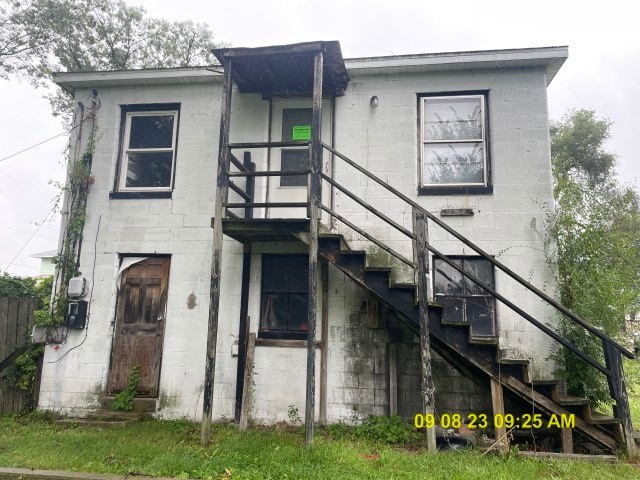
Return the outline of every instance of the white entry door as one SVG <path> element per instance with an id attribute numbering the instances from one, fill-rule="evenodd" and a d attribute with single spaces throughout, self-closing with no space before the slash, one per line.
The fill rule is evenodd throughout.
<path id="1" fill-rule="evenodd" d="M 271 133 L 273 141 L 309 141 L 311 132 L 312 104 L 311 99 L 301 99 L 297 100 L 273 100 Z M 270 203 L 293 202 L 307 202 L 308 175 L 302 176 L 269 177 L 269 186 L 268 191 Z M 288 147 L 286 148 L 273 148 L 271 154 L 271 170 L 276 171 L 304 170 L 309 168 L 309 147 Z M 331 145 L 331 103 L 328 99 L 323 101 L 321 138 L 324 143 Z M 306 218 L 307 213 L 305 208 L 270 208 L 268 218 Z M 323 160 L 323 170 L 326 174 L 329 170 L 328 162 Z M 331 158 L 325 154 L 323 158 Z"/>

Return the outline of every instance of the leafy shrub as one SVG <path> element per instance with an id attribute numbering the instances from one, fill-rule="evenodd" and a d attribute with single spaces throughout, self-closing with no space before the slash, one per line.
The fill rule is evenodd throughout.
<path id="1" fill-rule="evenodd" d="M 349 426 L 343 423 L 329 425 L 326 430 L 329 436 L 336 439 L 349 437 L 389 444 L 397 444 L 414 442 L 420 440 L 422 436 L 413 425 L 406 422 L 399 416 L 395 415 L 390 417 L 382 416 L 370 416 L 360 424 L 355 426 Z"/>
<path id="2" fill-rule="evenodd" d="M 133 402 L 140 379 L 140 369 L 139 365 L 135 365 L 131 371 L 128 380 L 128 384 L 126 388 L 115 396 L 112 406 L 112 410 L 119 411 L 131 411 L 133 408 Z"/>

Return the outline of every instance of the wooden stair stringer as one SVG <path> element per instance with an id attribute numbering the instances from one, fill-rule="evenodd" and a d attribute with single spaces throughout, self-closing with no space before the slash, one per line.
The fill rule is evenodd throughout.
<path id="1" fill-rule="evenodd" d="M 430 335 L 432 347 L 453 366 L 462 362 L 464 367 L 459 369 L 462 374 L 469 377 L 469 372 L 479 370 L 483 374 L 497 380 L 507 388 L 529 404 L 537 405 L 545 414 L 568 415 L 572 413 L 545 396 L 535 388 L 535 384 L 526 384 L 517 378 L 522 376 L 522 365 L 514 364 L 499 364 L 496 360 L 496 345 L 470 344 L 468 340 L 468 329 L 443 325 L 441 321 L 441 308 L 430 305 Z M 361 287 L 370 292 L 400 315 L 414 332 L 418 332 L 418 310 L 412 289 L 392 289 L 386 272 L 367 270 L 363 252 L 345 252 L 332 240 L 321 238 L 319 255 L 329 261 Z M 614 452 L 618 447 L 616 440 L 595 426 L 592 425 L 576 414 L 576 429 L 600 445 Z"/>
<path id="2" fill-rule="evenodd" d="M 534 402 L 535 406 L 548 415 L 554 414 L 558 416 L 572 414 L 570 412 L 538 392 L 534 392 L 533 398 L 531 398 L 531 387 L 513 377 L 504 377 L 499 380 L 504 386 L 522 398 Z M 603 446 L 614 451 L 618 450 L 618 445 L 615 439 L 612 438 L 577 415 L 575 417 L 575 428 L 588 435 L 591 439 L 595 440 Z"/>

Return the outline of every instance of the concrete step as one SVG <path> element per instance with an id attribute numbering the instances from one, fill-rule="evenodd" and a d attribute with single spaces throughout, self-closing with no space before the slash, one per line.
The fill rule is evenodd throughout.
<path id="1" fill-rule="evenodd" d="M 138 397 L 133 399 L 133 407 L 132 412 L 155 412 L 157 408 L 157 399 L 153 398 L 142 398 Z M 101 405 L 102 409 L 106 411 L 113 411 L 112 406 L 116 396 L 107 396 L 102 398 Z"/>

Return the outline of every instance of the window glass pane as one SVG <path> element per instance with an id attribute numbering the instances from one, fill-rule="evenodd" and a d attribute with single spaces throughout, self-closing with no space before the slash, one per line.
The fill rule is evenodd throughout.
<path id="1" fill-rule="evenodd" d="M 289 288 L 289 273 L 288 262 L 282 260 L 287 260 L 276 256 L 266 256 L 265 254 L 263 261 L 262 286 L 263 292 L 287 292 Z"/>
<path id="2" fill-rule="evenodd" d="M 308 331 L 308 314 L 307 310 L 308 306 L 308 298 L 307 294 L 289 294 L 289 314 L 288 329 L 293 330 Z"/>
<path id="3" fill-rule="evenodd" d="M 130 133 L 129 148 L 135 149 L 140 148 L 173 148 L 173 133 L 175 117 L 172 113 L 171 115 L 139 115 L 130 117 Z"/>
<path id="4" fill-rule="evenodd" d="M 309 151 L 306 149 L 283 149 L 281 152 L 281 171 L 287 171 L 304 170 L 309 168 Z M 308 175 L 298 175 L 294 176 L 286 176 L 280 177 L 280 186 L 306 186 L 307 184 Z"/>
<path id="5" fill-rule="evenodd" d="M 485 284 L 491 287 L 494 287 L 493 265 L 489 262 L 483 259 L 464 259 L 464 268 L 465 272 L 468 272 L 479 279 Z M 475 282 L 465 277 L 465 290 L 468 294 L 475 295 L 490 295 L 487 291 L 478 286 Z"/>
<path id="6" fill-rule="evenodd" d="M 454 143 L 452 144 L 425 144 L 424 149 L 424 180 L 426 184 L 445 184 L 484 183 L 484 155 L 482 143 Z"/>
<path id="7" fill-rule="evenodd" d="M 262 294 L 262 328 L 268 330 L 286 330 L 287 328 L 289 316 L 289 295 L 285 293 L 282 294 L 278 293 Z"/>
<path id="8" fill-rule="evenodd" d="M 443 261 L 436 258 L 434 263 L 435 269 L 434 282 L 435 280 L 435 294 L 462 295 L 464 290 L 462 274 Z M 462 261 L 458 260 L 454 260 L 454 263 L 460 265 Z"/>
<path id="9" fill-rule="evenodd" d="M 440 295 L 435 295 L 436 302 L 443 305 L 442 320 L 445 323 L 465 323 L 466 319 L 464 313 L 464 300 L 461 298 L 452 297 Z"/>
<path id="10" fill-rule="evenodd" d="M 170 187 L 171 183 L 172 171 L 173 152 L 130 152 L 127 156 L 127 160 L 126 187 Z"/>
<path id="11" fill-rule="evenodd" d="M 290 265 L 290 276 L 289 291 L 294 292 L 302 292 L 306 293 L 308 290 L 308 268 L 309 264 L 307 255 L 300 255 L 298 256 L 293 256 L 289 257 Z"/>
<path id="12" fill-rule="evenodd" d="M 494 319 L 494 300 L 490 297 L 467 297 L 465 310 L 467 322 L 471 324 L 472 332 L 473 335 L 484 336 L 492 336 L 495 334 Z"/>
<path id="13" fill-rule="evenodd" d="M 294 127 L 310 127 L 312 116 L 312 108 L 297 108 L 293 109 L 283 109 L 282 134 L 282 141 L 294 141 Z M 305 136 L 304 132 L 309 130 L 301 128 L 297 128 L 295 138 L 297 140 Z"/>
<path id="14" fill-rule="evenodd" d="M 439 140 L 482 140 L 482 119 L 481 98 L 426 98 L 424 109 L 424 141 Z"/>

